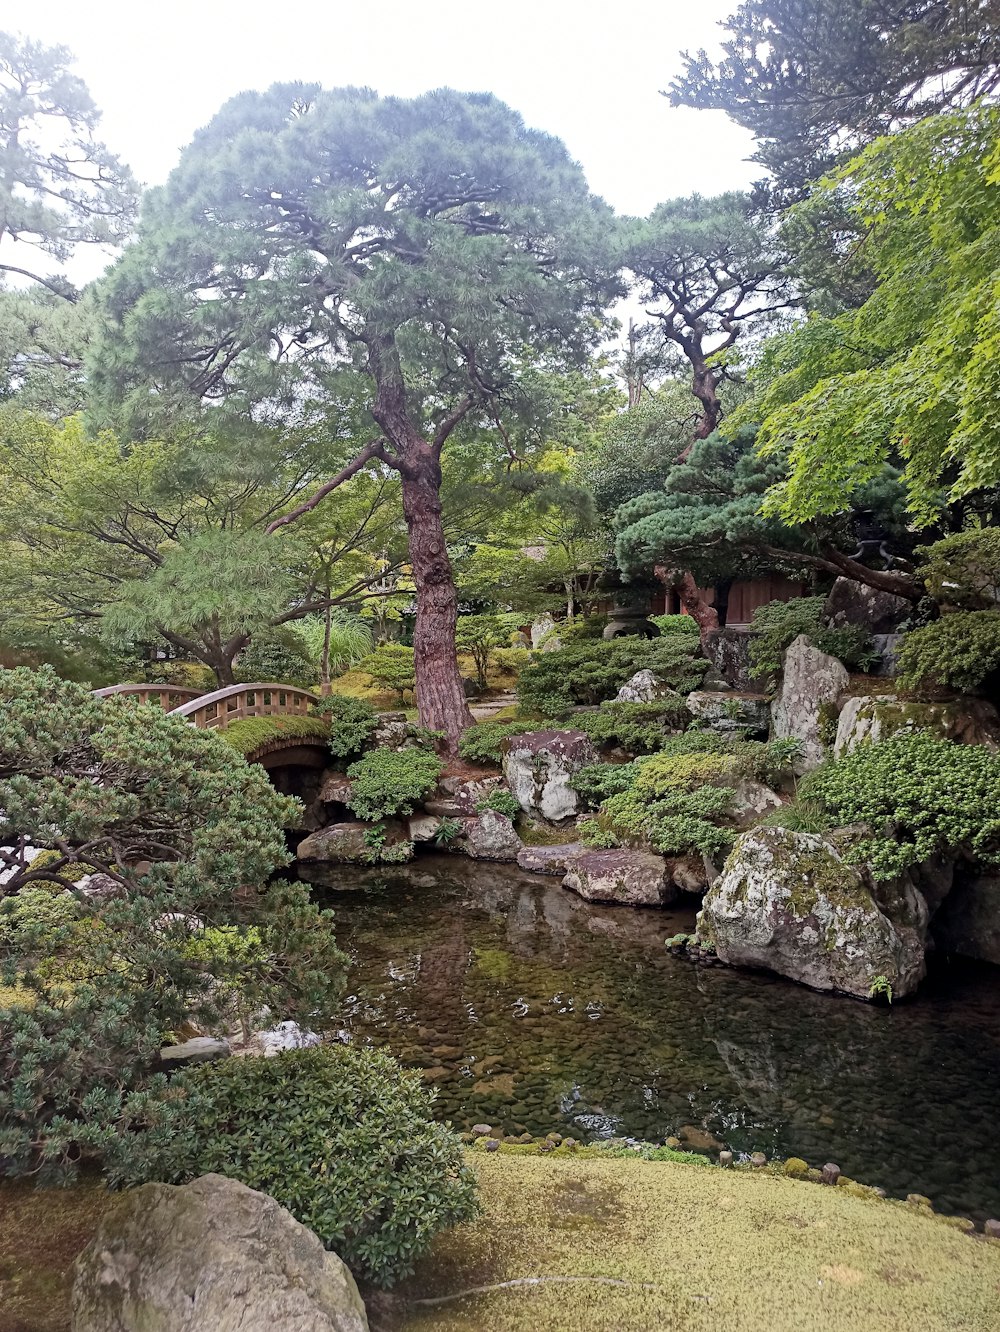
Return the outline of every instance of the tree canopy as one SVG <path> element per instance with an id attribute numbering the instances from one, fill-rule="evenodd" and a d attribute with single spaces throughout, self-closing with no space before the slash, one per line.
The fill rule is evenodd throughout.
<path id="1" fill-rule="evenodd" d="M 728 33 L 723 59 L 714 64 L 704 51 L 684 55 L 685 67 L 668 92 L 674 104 L 721 110 L 753 132 L 758 144 L 753 158 L 772 174 L 780 198 L 796 197 L 840 160 L 879 137 L 942 110 L 967 107 L 979 98 L 995 96 L 1000 86 L 1000 14 L 992 0 L 912 0 L 902 5 L 889 0 L 745 0 L 723 24 Z"/>
<path id="2" fill-rule="evenodd" d="M 558 140 L 525 127 L 519 116 L 490 95 L 439 90 L 408 101 L 354 89 L 323 90 L 314 85 L 278 85 L 267 92 L 234 97 L 194 140 L 164 188 L 148 195 L 138 239 L 105 285 L 108 333 L 90 362 L 94 390 L 140 433 L 163 410 L 186 415 L 215 402 L 257 416 L 303 398 L 329 411 L 338 374 L 349 371 L 369 384 L 373 436 L 351 464 L 317 490 L 317 498 L 375 459 L 400 473 L 417 601 L 417 700 L 423 722 L 455 739 L 468 716 L 454 655 L 455 591 L 440 514 L 441 450 L 458 425 L 470 415 L 492 423 L 505 399 L 516 395 L 515 369 L 526 345 L 560 363 L 583 356 L 600 334 L 606 298 L 615 287 L 608 238 L 609 209 L 589 193 L 582 174 Z"/>
<path id="3" fill-rule="evenodd" d="M 134 215 L 137 187 L 128 169 L 96 136 L 100 115 L 84 82 L 69 70 L 72 56 L 63 46 L 51 47 L 0 32 L 0 276 L 22 277 L 45 287 L 59 297 L 76 299 L 75 287 L 51 265 L 62 265 L 80 244 L 116 245 L 124 240 Z"/>
<path id="4" fill-rule="evenodd" d="M 875 290 L 859 309 L 814 318 L 767 344 L 755 375 L 756 395 L 734 415 L 734 421 L 761 420 L 760 445 L 767 454 L 788 459 L 788 474 L 767 496 L 767 509 L 791 524 L 842 511 L 846 496 L 881 473 L 887 462 L 901 467 L 912 519 L 923 526 L 937 521 L 946 502 L 969 511 L 992 506 L 1000 458 L 998 425 L 1000 321 L 996 300 L 996 275 L 1000 253 L 1000 109 L 977 107 L 969 111 L 939 115 L 875 143 L 816 190 L 819 195 L 837 196 L 860 230 L 867 261 L 876 276 Z"/>

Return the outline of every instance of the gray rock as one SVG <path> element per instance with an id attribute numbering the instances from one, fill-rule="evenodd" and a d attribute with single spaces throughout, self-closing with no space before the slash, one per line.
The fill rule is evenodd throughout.
<path id="1" fill-rule="evenodd" d="M 96 873 L 85 876 L 74 884 L 75 889 L 80 897 L 87 901 L 104 901 L 127 896 L 127 890 L 125 886 L 109 875 L 102 873 Z"/>
<path id="2" fill-rule="evenodd" d="M 351 783 L 344 773 L 331 769 L 324 771 L 318 795 L 318 799 L 326 803 L 338 803 L 347 804 L 351 797 Z"/>
<path id="3" fill-rule="evenodd" d="M 151 1183 L 128 1192 L 100 1225 L 94 1238 L 76 1261 L 72 1301 L 72 1332 L 269 1332 L 368 1332 L 367 1314 L 353 1278 L 345 1264 L 274 1200 L 235 1181 L 211 1173 L 182 1187 Z"/>
<path id="4" fill-rule="evenodd" d="M 948 952 L 1000 965 L 1000 876 L 971 876 L 960 879 L 946 899 L 934 919 L 934 935 L 939 947 Z"/>
<path id="5" fill-rule="evenodd" d="M 517 864 L 521 869 L 537 873 L 561 876 L 565 874 L 572 860 L 586 848 L 578 841 L 552 846 L 523 846 L 517 857 Z"/>
<path id="6" fill-rule="evenodd" d="M 706 891 L 709 881 L 713 877 L 704 857 L 696 854 L 666 858 L 664 862 L 665 870 L 668 879 L 679 892 L 700 895 Z"/>
<path id="7" fill-rule="evenodd" d="M 636 906 L 663 906 L 673 901 L 677 894 L 672 878 L 668 878 L 664 857 L 648 852 L 624 848 L 607 850 L 585 850 L 573 859 L 561 884 L 586 900 Z"/>
<path id="8" fill-rule="evenodd" d="M 229 1041 L 206 1036 L 191 1038 L 180 1044 L 162 1047 L 160 1051 L 160 1062 L 166 1065 L 176 1066 L 206 1062 L 229 1057 L 231 1050 Z"/>
<path id="9" fill-rule="evenodd" d="M 569 778 L 584 765 L 597 761 L 597 753 L 587 734 L 574 730 L 543 730 L 512 737 L 505 742 L 503 769 L 507 784 L 525 813 L 556 822 L 576 815 L 579 805 L 578 795 L 569 784 Z"/>
<path id="10" fill-rule="evenodd" d="M 864 873 L 844 861 L 840 850 L 830 838 L 778 828 L 758 828 L 739 836 L 722 872 L 709 889 L 698 919 L 697 943 L 713 945 L 719 959 L 727 963 L 764 968 L 822 990 L 837 990 L 868 1000 L 875 977 L 884 976 L 897 997 L 912 992 L 924 975 L 927 905 L 909 881 L 881 886 L 878 900 Z"/>
<path id="11" fill-rule="evenodd" d="M 764 1168 L 767 1164 L 767 1158 L 765 1154 L 761 1152 L 754 1152 L 750 1158 L 750 1163 L 753 1168 Z"/>
<path id="12" fill-rule="evenodd" d="M 407 835 L 409 840 L 415 843 L 421 843 L 433 841 L 441 827 L 443 819 L 437 816 L 425 813 L 411 815 L 404 820 Z"/>
<path id="13" fill-rule="evenodd" d="M 441 777 L 439 789 L 445 799 L 452 801 L 458 813 L 469 815 L 477 813 L 479 805 L 485 801 L 492 793 L 503 787 L 503 780 L 498 774 L 476 779 L 467 779 L 450 776 Z"/>
<path id="14" fill-rule="evenodd" d="M 752 637 L 747 629 L 727 627 L 712 631 L 707 635 L 704 645 L 705 652 L 716 671 L 733 689 L 751 691 L 760 685 L 750 674 L 749 661 L 749 647 Z"/>
<path id="15" fill-rule="evenodd" d="M 836 707 L 849 682 L 848 672 L 839 661 L 815 648 L 806 635 L 799 635 L 785 652 L 780 692 L 771 707 L 773 735 L 776 739 L 793 738 L 799 740 L 802 747 L 801 754 L 792 767 L 798 776 L 818 766 L 825 756 L 825 746 L 820 737 L 823 729 L 823 706 Z"/>
<path id="16" fill-rule="evenodd" d="M 874 635 L 893 635 L 901 623 L 912 615 L 913 605 L 908 599 L 865 586 L 852 579 L 838 577 L 834 582 L 823 609 L 823 620 L 831 627 L 861 626 Z"/>
<path id="17" fill-rule="evenodd" d="M 385 831 L 382 845 L 389 847 L 409 843 L 406 827 L 398 820 L 392 819 L 378 825 L 355 821 L 332 824 L 306 837 L 299 843 L 296 853 L 297 860 L 303 862 L 344 864 L 371 863 L 376 855 L 376 849 L 366 841 L 366 833 L 377 825 Z"/>
<path id="18" fill-rule="evenodd" d="M 781 807 L 783 803 L 779 795 L 765 784 L 751 777 L 746 777 L 735 781 L 733 798 L 730 808 L 730 817 L 741 827 L 750 826 L 770 811 Z"/>
<path id="19" fill-rule="evenodd" d="M 322 1039 L 318 1034 L 303 1028 L 295 1021 L 287 1020 L 277 1024 L 271 1028 L 255 1031 L 246 1047 L 246 1053 L 260 1056 L 266 1058 L 271 1058 L 287 1051 L 303 1048 L 310 1048 L 322 1044 Z"/>
<path id="20" fill-rule="evenodd" d="M 549 613 L 543 613 L 532 623 L 530 631 L 531 647 L 537 650 L 542 644 L 542 640 L 553 633 L 555 629 L 555 621 Z M 557 639 L 550 638 L 549 641 L 555 641 L 557 646 L 560 645 Z"/>
<path id="21" fill-rule="evenodd" d="M 937 702 L 918 702 L 902 700 L 893 694 L 856 696 L 846 699 L 840 713 L 834 747 L 835 756 L 839 757 L 866 741 L 876 743 L 900 731 L 927 730 L 943 739 L 960 743 L 982 745 L 994 752 L 1000 751 L 1000 717 L 995 706 L 987 700 L 969 697 Z"/>
<path id="22" fill-rule="evenodd" d="M 619 690 L 616 696 L 616 701 L 623 702 L 644 703 L 679 697 L 677 693 L 649 668 L 636 672 Z"/>
<path id="23" fill-rule="evenodd" d="M 404 712 L 387 712 L 378 714 L 378 722 L 373 737 L 374 746 L 398 750 L 405 746 L 409 738 L 409 724 Z"/>
<path id="24" fill-rule="evenodd" d="M 472 859 L 506 862 L 516 861 L 522 848 L 522 843 L 510 819 L 505 814 L 487 809 L 475 817 L 466 819 L 464 832 L 458 842 L 458 849 L 464 850 Z"/>
<path id="25" fill-rule="evenodd" d="M 757 693 L 709 690 L 698 690 L 688 695 L 686 705 L 692 716 L 704 726 L 720 732 L 746 729 L 755 735 L 766 735 L 769 729 L 770 717 L 770 704 L 766 695 Z"/>
<path id="26" fill-rule="evenodd" d="M 1000 1220 L 996 1219 L 987 1219 L 984 1223 L 983 1232 L 987 1237 L 1000 1240 Z"/>
<path id="27" fill-rule="evenodd" d="M 822 1168 L 822 1183 L 829 1185 L 836 1185 L 840 1179 L 841 1173 L 840 1167 L 836 1163 L 828 1162 Z"/>

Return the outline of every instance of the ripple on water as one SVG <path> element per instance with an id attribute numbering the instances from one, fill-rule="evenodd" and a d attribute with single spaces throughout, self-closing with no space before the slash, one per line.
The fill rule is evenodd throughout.
<path id="1" fill-rule="evenodd" d="M 662 940 L 693 925 L 693 913 L 594 907 L 549 880 L 510 868 L 438 856 L 421 858 L 418 872 L 336 869 L 330 886 L 351 887 L 351 895 L 334 894 L 340 942 L 355 959 L 344 1025 L 355 1039 L 385 1045 L 439 1088 L 438 1114 L 463 1129 L 484 1120 L 512 1132 L 561 1132 L 585 1139 L 616 1134 L 658 1140 L 692 1125 L 740 1151 L 838 1161 L 845 1174 L 896 1193 L 923 1192 L 940 1207 L 975 1216 L 1000 1215 L 1000 1140 L 995 1117 L 1000 1086 L 1000 969 L 962 962 L 936 969 L 917 998 L 889 1009 L 813 992 L 765 974 L 700 968 L 666 953 Z"/>

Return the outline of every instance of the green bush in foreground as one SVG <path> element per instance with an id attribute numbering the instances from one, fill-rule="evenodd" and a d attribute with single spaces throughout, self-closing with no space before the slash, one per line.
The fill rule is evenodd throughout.
<path id="1" fill-rule="evenodd" d="M 397 751 L 381 748 L 369 752 L 347 768 L 347 775 L 351 782 L 350 806 L 362 820 L 376 820 L 399 814 L 408 814 L 435 787 L 444 765 L 435 754 L 420 748 L 410 748 Z"/>
<path id="2" fill-rule="evenodd" d="M 477 813 L 488 809 L 501 813 L 513 821 L 521 815 L 521 807 L 519 801 L 508 789 L 497 789 L 489 794 L 486 798 L 477 805 Z"/>
<path id="3" fill-rule="evenodd" d="M 899 732 L 881 743 L 861 745 L 845 758 L 821 766 L 804 780 L 799 790 L 803 801 L 819 804 L 837 825 L 864 823 L 873 831 L 853 845 L 848 852 L 850 859 L 869 862 L 876 879 L 888 879 L 935 855 L 962 853 L 986 863 L 1000 863 L 1000 760 L 981 746 L 952 744 L 920 731 Z"/>
<path id="4" fill-rule="evenodd" d="M 903 689 L 914 689 L 937 685 L 962 690 L 975 690 L 991 674 L 1000 668 L 1000 610 L 985 611 L 965 611 L 947 615 L 905 635 L 897 654 L 898 683 Z"/>
<path id="5" fill-rule="evenodd" d="M 432 1097 L 415 1073 L 404 1072 L 387 1053 L 337 1045 L 288 1052 L 270 1059 L 231 1059 L 198 1067 L 176 1077 L 171 1085 L 187 1094 L 173 1138 L 165 1148 L 120 1182 L 133 1184 L 154 1179 L 181 1184 L 209 1172 L 218 1172 L 271 1195 L 349 1264 L 356 1275 L 386 1288 L 408 1274 L 439 1231 L 477 1214 L 474 1176 L 464 1164 L 460 1141 L 451 1130 L 430 1120 Z"/>

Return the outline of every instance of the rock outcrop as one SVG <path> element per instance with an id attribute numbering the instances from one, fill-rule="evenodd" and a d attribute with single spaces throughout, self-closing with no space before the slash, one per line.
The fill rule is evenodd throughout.
<path id="1" fill-rule="evenodd" d="M 353 1277 L 344 1263 L 274 1200 L 235 1181 L 211 1173 L 183 1187 L 152 1183 L 128 1192 L 99 1226 L 96 1236 L 75 1262 L 72 1332 L 276 1332 L 368 1332 L 366 1312 Z"/>
<path id="2" fill-rule="evenodd" d="M 874 636 L 893 635 L 900 624 L 913 613 L 913 603 L 906 598 L 872 588 L 845 577 L 838 577 L 834 582 L 823 609 L 823 620 L 831 627 L 861 626 Z"/>
<path id="3" fill-rule="evenodd" d="M 395 818 L 377 825 L 356 821 L 331 824 L 309 835 L 299 843 L 296 853 L 297 861 L 307 863 L 352 864 L 367 864 L 377 858 L 375 853 L 379 847 L 394 847 L 406 844 L 412 847 L 405 825 Z M 377 846 L 366 838 L 376 827 L 381 833 Z"/>
<path id="4" fill-rule="evenodd" d="M 696 932 L 701 945 L 711 945 L 723 962 L 768 969 L 820 990 L 836 990 L 866 999 L 877 977 L 883 977 L 897 997 L 910 993 L 923 977 L 927 906 L 910 881 L 881 888 L 879 901 L 864 871 L 844 861 L 839 847 L 829 838 L 777 828 L 758 828 L 739 837 L 721 873 L 707 892 Z"/>
<path id="5" fill-rule="evenodd" d="M 677 890 L 663 857 L 652 853 L 625 848 L 608 850 L 583 850 L 570 861 L 561 885 L 575 892 L 587 901 L 612 903 L 635 906 L 664 906 L 674 900 Z"/>
<path id="6" fill-rule="evenodd" d="M 649 668 L 636 672 L 619 690 L 616 696 L 616 701 L 621 702 L 645 703 L 659 701 L 669 698 L 679 698 L 678 693 Z"/>
<path id="7" fill-rule="evenodd" d="M 578 840 L 557 845 L 543 846 L 524 846 L 517 856 L 517 865 L 524 870 L 549 875 L 564 876 L 575 856 L 586 850 Z"/>
<path id="8" fill-rule="evenodd" d="M 826 746 L 823 740 L 825 709 L 837 708 L 838 700 L 848 687 L 849 677 L 847 670 L 837 659 L 818 650 L 805 635 L 799 635 L 785 652 L 780 690 L 771 707 L 773 739 L 797 739 L 801 745 L 801 753 L 792 766 L 796 774 L 801 775 L 817 767 L 826 755 Z"/>
<path id="9" fill-rule="evenodd" d="M 503 771 L 508 786 L 526 814 L 558 822 L 575 815 L 579 806 L 578 795 L 569 784 L 570 777 L 583 766 L 596 761 L 597 753 L 587 734 L 576 730 L 542 730 L 515 736 L 506 741 L 503 759 Z"/>
<path id="10" fill-rule="evenodd" d="M 516 861 L 522 848 L 522 843 L 511 820 L 502 813 L 486 808 L 477 816 L 465 819 L 463 834 L 456 840 L 455 849 L 464 852 L 474 859 L 508 862 Z"/>
<path id="11" fill-rule="evenodd" d="M 747 731 L 754 736 L 767 736 L 770 718 L 770 705 L 766 695 L 746 692 L 701 690 L 690 693 L 686 700 L 686 706 L 693 717 L 703 726 L 720 732 Z"/>
<path id="12" fill-rule="evenodd" d="M 987 700 L 968 696 L 952 700 L 932 702 L 903 701 L 893 694 L 856 696 L 846 699 L 839 715 L 834 748 L 837 757 L 850 752 L 864 741 L 876 743 L 901 730 L 927 730 L 941 738 L 960 743 L 982 745 L 995 752 L 1000 751 L 1000 717 L 995 706 Z"/>

